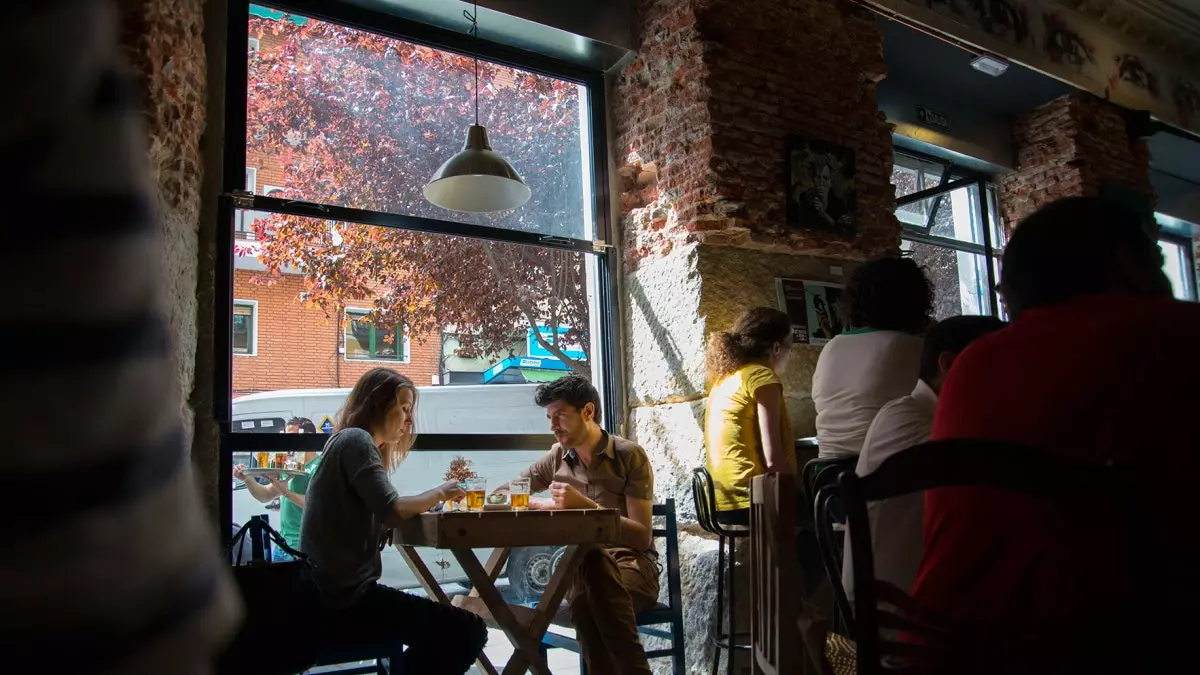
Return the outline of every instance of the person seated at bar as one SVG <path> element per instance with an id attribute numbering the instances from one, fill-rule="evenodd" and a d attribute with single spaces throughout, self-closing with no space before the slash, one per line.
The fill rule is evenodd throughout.
<path id="1" fill-rule="evenodd" d="M 301 527 L 300 548 L 315 563 L 314 575 L 331 630 L 330 641 L 336 643 L 395 644 L 391 661 L 403 664 L 403 672 L 442 675 L 459 675 L 467 671 L 483 649 L 488 635 L 481 619 L 466 611 L 381 585 L 382 563 L 380 554 L 385 531 L 441 502 L 466 494 L 454 481 L 414 496 L 399 496 L 388 476 L 402 462 L 414 440 L 413 419 L 417 391 L 410 379 L 388 368 L 374 368 L 362 376 L 352 389 L 339 416 L 338 428 L 325 444 L 320 463 L 309 485 Z"/>
<path id="2" fill-rule="evenodd" d="M 930 440 L 939 393 L 954 361 L 976 339 L 1004 327 L 1004 322 L 991 316 L 955 316 L 932 325 L 925 338 L 920 363 L 920 377 L 911 394 L 886 403 L 870 425 L 856 467 L 856 473 L 861 476 L 870 474 L 891 456 Z M 923 551 L 923 494 L 919 493 L 867 504 L 871 533 L 871 547 L 875 563 L 875 577 L 907 590 L 912 587 Z M 854 590 L 850 547 L 846 547 L 842 569 L 843 584 L 849 598 L 853 600 Z"/>
<path id="3" fill-rule="evenodd" d="M 909 394 L 918 381 L 923 333 L 929 324 L 933 298 L 932 287 L 922 270 L 910 259 L 889 257 L 866 262 L 856 269 L 842 297 L 843 318 L 849 328 L 823 346 L 813 375 L 811 391 L 816 413 L 816 428 L 820 458 L 854 457 L 859 454 L 868 428 L 881 407 L 887 402 Z"/>
<path id="4" fill-rule="evenodd" d="M 295 549 L 299 549 L 300 526 L 306 497 L 306 490 L 319 462 L 320 454 L 313 452 L 301 453 L 301 459 L 306 475 L 294 477 L 287 481 L 282 481 L 276 476 L 267 476 L 268 485 L 261 484 L 255 479 L 246 477 L 244 473 L 247 467 L 243 464 L 236 465 L 233 470 L 233 477 L 243 482 L 251 496 L 261 503 L 267 504 L 277 499 L 280 499 L 280 532 L 289 546 Z M 302 417 L 294 417 L 285 422 L 284 433 L 295 434 L 304 433 L 317 434 L 315 425 L 310 419 Z M 273 561 L 286 561 L 291 559 L 291 555 L 279 548 L 274 546 L 271 557 Z"/>
<path id="5" fill-rule="evenodd" d="M 1015 627 L 1042 638 L 1042 673 L 1058 664 L 1095 665 L 1099 649 L 1130 648 L 1140 661 L 1191 647 L 1200 599 L 1200 580 L 1193 541 L 1195 480 L 1200 473 L 1196 436 L 1200 361 L 1192 357 L 1200 340 L 1200 305 L 1173 300 L 1158 246 L 1139 216 L 1098 198 L 1068 198 L 1044 207 L 1018 225 L 1003 255 L 1001 291 L 1012 322 L 1008 328 L 980 339 L 955 362 L 939 397 L 933 439 L 980 438 L 1013 441 L 1082 464 L 1130 463 L 1146 469 L 1155 489 L 1136 499 L 1145 514 L 1132 529 L 1152 543 L 1147 550 L 1127 550 L 1128 529 L 1110 517 L 1089 517 L 1035 498 L 981 488 L 935 489 L 925 494 L 925 550 L 913 591 L 917 602 L 955 620 Z M 1131 611 L 1121 603 L 1132 596 L 1158 607 Z M 1160 672 L 1142 662 L 1134 672 Z M 1149 557 L 1148 570 L 1129 564 Z M 1053 527 L 1066 516 L 1071 527 Z"/>
<path id="6" fill-rule="evenodd" d="M 769 472 L 796 474 L 796 459 L 780 373 L 786 369 L 793 342 L 791 322 L 787 314 L 773 308 L 759 307 L 747 310 L 738 317 L 730 331 L 714 332 L 710 337 L 706 355 L 707 377 L 712 386 L 706 403 L 705 436 L 708 469 L 713 479 L 718 520 L 728 524 L 747 525 L 750 502 L 750 484 L 753 477 Z"/>
<path id="7" fill-rule="evenodd" d="M 535 494 L 549 490 L 550 496 L 530 499 L 530 509 L 617 509 L 620 513 L 620 543 L 587 550 L 568 593 L 568 607 L 588 673 L 645 675 L 651 672 L 637 632 L 636 614 L 653 606 L 658 601 L 660 568 L 652 537 L 653 472 L 645 451 L 635 443 L 607 432 L 601 426 L 600 394 L 584 376 L 569 375 L 536 388 L 535 403 L 544 408 L 557 442 L 546 454 L 519 475 L 530 480 L 530 492 Z"/>

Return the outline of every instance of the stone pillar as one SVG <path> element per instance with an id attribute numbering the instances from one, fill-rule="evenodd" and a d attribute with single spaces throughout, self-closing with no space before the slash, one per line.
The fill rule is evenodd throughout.
<path id="1" fill-rule="evenodd" d="M 1000 209 L 1006 231 L 1010 233 L 1021 220 L 1049 202 L 1069 196 L 1099 196 L 1106 185 L 1118 186 L 1154 198 L 1149 176 L 1149 153 L 1144 140 L 1129 138 L 1121 108 L 1085 92 L 1075 92 L 1046 103 L 1020 117 L 1013 125 L 1014 146 L 1017 154 L 1016 170 L 1004 176 L 1000 182 Z"/>
<path id="2" fill-rule="evenodd" d="M 704 464 L 704 347 L 709 332 L 728 328 L 740 310 L 757 305 L 777 306 L 775 277 L 790 277 L 843 282 L 856 261 L 898 251 L 900 233 L 891 178 L 893 156 L 890 128 L 875 101 L 875 85 L 885 75 L 880 36 L 871 13 L 847 2 L 818 0 L 644 0 L 638 4 L 640 47 L 615 84 L 615 160 L 617 165 L 625 269 L 623 301 L 629 413 L 627 433 L 646 448 L 654 465 L 658 498 L 675 497 L 685 520 L 692 517 L 690 470 Z M 785 222 L 786 140 L 792 133 L 855 150 L 856 234 L 848 237 L 788 228 Z M 714 621 L 715 542 L 703 539 L 695 526 L 687 526 L 682 541 L 689 667 L 705 671 L 713 653 L 708 643 Z M 815 432 L 810 383 L 819 349 L 798 345 L 785 379 L 788 410 L 798 436 Z M 738 603 L 748 610 L 748 593 Z"/>
<path id="3" fill-rule="evenodd" d="M 199 453 L 192 444 L 192 435 L 197 411 L 211 422 L 211 388 L 206 401 L 196 401 L 192 395 L 197 379 L 196 358 L 198 334 L 197 303 L 202 167 L 200 145 L 206 122 L 206 66 L 204 36 L 203 0 L 119 0 L 122 45 L 139 87 L 148 134 L 149 162 L 162 235 L 163 280 L 173 343 L 172 357 L 181 405 L 180 414 L 205 504 L 216 514 L 217 494 L 215 434 L 206 434 Z M 205 363 L 201 378 L 211 378 L 211 366 Z"/>

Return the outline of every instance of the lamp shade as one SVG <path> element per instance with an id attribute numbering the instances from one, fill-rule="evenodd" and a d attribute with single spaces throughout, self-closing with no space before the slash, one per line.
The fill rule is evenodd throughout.
<path id="1" fill-rule="evenodd" d="M 507 161 L 490 147 L 485 127 L 475 124 L 470 126 L 464 148 L 444 163 L 424 188 L 424 197 L 435 205 L 451 210 L 467 212 L 492 212 L 513 209 L 522 205 L 531 197 L 531 190 Z"/>

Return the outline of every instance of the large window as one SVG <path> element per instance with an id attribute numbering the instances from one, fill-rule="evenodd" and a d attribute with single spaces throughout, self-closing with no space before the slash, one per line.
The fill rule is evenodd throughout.
<path id="1" fill-rule="evenodd" d="M 234 21 L 229 44 L 248 44 L 243 79 L 231 64 L 229 101 L 247 101 L 226 119 L 225 215 L 228 274 L 229 325 L 218 326 L 229 359 L 218 367 L 225 472 L 238 463 L 252 466 L 260 452 L 320 452 L 353 383 L 371 367 L 390 367 L 408 376 L 421 388 L 416 414 L 417 445 L 392 480 L 403 494 L 439 485 L 455 456 L 465 457 L 480 476 L 498 483 L 514 476 L 553 444 L 544 412 L 532 402 L 535 384 L 572 372 L 590 377 L 603 394 L 605 424 L 614 429 L 621 417 L 611 363 L 612 298 L 606 200 L 593 187 L 605 183 L 605 164 L 593 149 L 602 146 L 603 76 L 520 52 L 332 3 L 324 21 L 250 4 Z M 442 163 L 461 149 L 467 127 L 474 119 L 474 55 L 455 51 L 467 44 L 480 51 L 480 123 L 486 126 L 491 144 L 524 178 L 534 194 L 525 206 L 500 214 L 474 215 L 446 211 L 424 201 L 421 189 Z M 263 512 L 276 522 L 280 513 L 257 501 L 233 479 L 223 515 L 233 524 Z M 385 551 L 384 582 L 403 587 L 416 585 L 397 552 Z M 430 555 L 443 582 L 454 583 L 463 575 L 452 557 Z M 311 420 L 319 434 L 270 433 L 294 416 Z M 254 359 L 231 358 L 256 343 L 262 346 Z M 351 12 L 352 29 L 334 20 L 342 11 Z M 255 325 L 258 315 L 271 327 L 259 339 Z M 393 35 L 387 32 L 399 25 L 418 34 Z"/>
<path id="2" fill-rule="evenodd" d="M 1164 235 L 1159 240 L 1159 247 L 1163 255 L 1163 269 L 1171 283 L 1173 292 L 1176 298 L 1183 300 L 1193 301 L 1197 299 L 1197 289 L 1195 275 L 1196 271 L 1192 248 L 1193 244 L 1190 240 L 1184 237 Z"/>
<path id="3" fill-rule="evenodd" d="M 934 315 L 938 319 L 963 314 L 1000 314 L 995 282 L 998 277 L 999 252 L 1003 239 L 996 214 L 994 190 L 982 176 L 959 170 L 931 158 L 905 154 L 897 151 L 893 177 L 898 203 L 896 214 L 902 225 L 902 250 L 913 258 L 927 273 L 935 289 Z"/>

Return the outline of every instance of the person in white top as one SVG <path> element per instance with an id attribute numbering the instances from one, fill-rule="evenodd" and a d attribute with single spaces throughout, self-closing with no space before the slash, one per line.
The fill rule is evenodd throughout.
<path id="1" fill-rule="evenodd" d="M 812 395 L 816 411 L 816 428 L 820 458 L 854 457 L 860 452 L 868 428 L 883 404 L 911 392 L 918 379 L 922 340 L 921 335 L 928 326 L 933 299 L 932 287 L 920 267 L 908 258 L 882 258 L 865 263 L 854 272 L 841 300 L 843 322 L 851 328 L 835 337 L 823 347 L 812 380 Z"/>
<path id="2" fill-rule="evenodd" d="M 857 462 L 856 473 L 861 476 L 871 473 L 890 457 L 930 439 L 939 391 L 954 360 L 970 343 L 986 334 L 1004 327 L 1005 323 L 991 316 L 959 316 L 946 319 L 934 325 L 926 336 L 920 358 L 920 377 L 911 393 L 891 401 L 883 406 L 869 427 Z M 917 493 L 868 504 L 868 516 L 872 531 L 871 544 L 875 560 L 876 578 L 894 584 L 907 592 L 911 589 L 923 551 L 923 493 Z M 854 599 L 851 554 L 847 546 L 843 563 L 843 585 L 849 598 Z"/>

